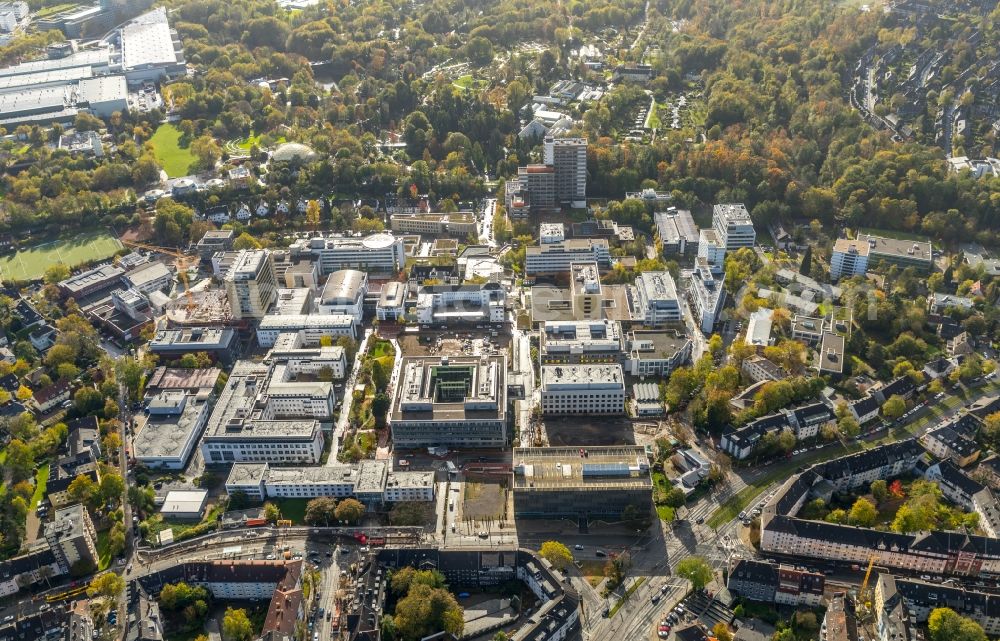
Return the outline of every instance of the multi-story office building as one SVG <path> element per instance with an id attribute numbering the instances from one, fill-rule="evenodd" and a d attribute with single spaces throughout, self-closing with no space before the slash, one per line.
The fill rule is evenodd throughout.
<path id="1" fill-rule="evenodd" d="M 391 215 L 390 220 L 391 230 L 396 233 L 403 234 L 417 234 L 431 236 L 448 236 L 464 240 L 470 236 L 477 237 L 479 233 L 475 216 L 470 212 L 458 212 L 456 213 L 429 213 L 395 214 Z"/>
<path id="2" fill-rule="evenodd" d="M 189 353 L 205 352 L 223 364 L 228 365 L 234 361 L 237 355 L 238 343 L 236 332 L 231 328 L 200 328 L 177 330 L 159 330 L 150 342 L 148 348 L 150 352 L 162 358 L 173 359 L 178 359 Z"/>
<path id="3" fill-rule="evenodd" d="M 725 301 L 724 276 L 717 278 L 713 275 L 711 270 L 705 263 L 700 263 L 692 273 L 690 281 L 690 288 L 691 298 L 694 304 L 694 314 L 696 322 L 699 322 L 702 332 L 708 335 L 712 333 L 715 323 L 717 322 Z"/>
<path id="4" fill-rule="evenodd" d="M 620 322 L 604 319 L 577 321 L 546 321 L 541 326 L 539 358 L 542 365 L 567 364 L 620 363 L 623 356 L 623 343 Z"/>
<path id="5" fill-rule="evenodd" d="M 323 376 L 327 371 L 330 378 L 337 380 L 343 379 L 347 372 L 346 354 L 344 348 L 339 346 L 306 345 L 302 332 L 287 332 L 279 335 L 267 356 L 269 362 L 287 365 L 286 375 L 295 375 L 306 374 L 310 376 Z"/>
<path id="6" fill-rule="evenodd" d="M 273 263 L 269 252 L 265 250 L 243 250 L 239 255 L 226 274 L 224 280 L 225 286 L 233 317 L 238 319 L 251 318 L 262 318 L 274 302 L 276 296 L 277 284 Z"/>
<path id="7" fill-rule="evenodd" d="M 417 297 L 415 312 L 417 322 L 423 325 L 435 324 L 468 323 L 503 323 L 506 319 L 506 290 L 499 282 L 488 282 L 481 284 L 451 285 L 433 285 L 420 287 Z"/>
<path id="8" fill-rule="evenodd" d="M 234 231 L 231 229 L 223 229 L 221 230 L 209 229 L 199 241 L 196 246 L 196 250 L 203 262 L 208 262 L 218 252 L 226 252 L 232 250 L 234 241 Z"/>
<path id="9" fill-rule="evenodd" d="M 858 240 L 839 238 L 835 243 L 832 250 L 830 275 L 832 280 L 836 281 L 842 278 L 849 278 L 855 276 L 864 276 L 867 272 L 871 244 Z"/>
<path id="10" fill-rule="evenodd" d="M 522 184 L 520 177 L 516 179 L 506 181 L 505 186 L 505 205 L 508 217 L 516 219 L 525 218 L 531 213 L 531 196 L 529 191 Z"/>
<path id="11" fill-rule="evenodd" d="M 331 419 L 335 401 L 333 386 L 328 382 L 293 381 L 296 369 L 285 362 L 262 364 L 241 361 L 235 365 L 208 421 L 201 447 L 204 458 L 209 464 L 232 462 L 317 463 L 322 453 L 324 438 L 318 421 Z"/>
<path id="12" fill-rule="evenodd" d="M 408 282 L 391 281 L 384 284 L 381 290 L 378 302 L 376 306 L 376 317 L 381 321 L 397 321 L 405 316 L 405 304 L 408 291 Z"/>
<path id="13" fill-rule="evenodd" d="M 525 271 L 527 275 L 553 274 L 561 274 L 569 271 L 572 263 L 589 262 L 595 262 L 601 266 L 606 267 L 610 265 L 610 251 L 608 241 L 604 239 L 572 239 L 561 242 L 543 244 L 526 248 L 525 263 Z"/>
<path id="14" fill-rule="evenodd" d="M 579 208 L 586 207 L 587 155 L 587 140 L 583 138 L 562 138 L 546 137 L 543 142 L 543 162 L 547 165 L 552 166 L 555 171 L 555 195 L 558 202 L 568 203 L 573 207 Z"/>
<path id="15" fill-rule="evenodd" d="M 356 333 L 356 323 L 353 316 L 341 314 L 297 314 L 293 315 L 269 315 L 260 320 L 257 330 L 257 336 L 258 344 L 263 347 L 272 347 L 280 334 L 289 332 L 300 333 L 304 344 L 309 345 L 316 345 L 325 336 L 335 339 L 340 336 L 355 337 Z"/>
<path id="16" fill-rule="evenodd" d="M 637 330 L 629 333 L 626 337 L 626 357 L 624 363 L 624 371 L 632 376 L 644 376 L 666 377 L 677 368 L 690 360 L 693 346 L 692 341 L 686 336 L 674 331 L 647 331 Z"/>
<path id="17" fill-rule="evenodd" d="M 541 367 L 541 403 L 542 413 L 546 415 L 619 415 L 624 413 L 625 390 L 622 366 L 618 364 L 581 364 L 579 365 L 546 365 Z"/>
<path id="18" fill-rule="evenodd" d="M 865 234 L 859 234 L 857 239 L 858 243 L 867 243 L 869 247 L 868 256 L 868 266 L 877 265 L 882 262 L 888 265 L 895 265 L 901 268 L 914 267 L 923 271 L 929 271 L 933 265 L 933 255 L 931 243 L 927 241 L 920 241 L 895 239 Z"/>
<path id="19" fill-rule="evenodd" d="M 697 258 L 709 266 L 713 273 L 718 274 L 724 272 L 724 263 L 727 250 L 725 243 L 714 229 L 701 229 L 699 232 L 699 239 L 697 247 Z"/>
<path id="20" fill-rule="evenodd" d="M 80 273 L 58 283 L 57 285 L 60 292 L 65 298 L 73 298 L 79 301 L 82 298 L 107 291 L 113 288 L 121 286 L 121 280 L 125 273 L 122 268 L 112 265 L 103 265 Z"/>
<path id="21" fill-rule="evenodd" d="M 133 455 L 138 462 L 151 468 L 179 470 L 185 468 L 208 420 L 210 404 L 207 393 L 189 394 L 182 390 L 166 390 L 151 399 L 147 406 L 148 418 L 133 439 Z"/>
<path id="22" fill-rule="evenodd" d="M 97 536 L 93 523 L 85 506 L 79 503 L 56 510 L 51 521 L 45 523 L 43 531 L 44 537 L 62 570 L 67 573 L 77 564 L 91 564 L 95 569 L 99 558 L 96 546 Z"/>
<path id="23" fill-rule="evenodd" d="M 167 266 L 160 262 L 153 261 L 132 269 L 124 275 L 123 281 L 127 286 L 144 294 L 149 294 L 156 291 L 161 291 L 173 283 L 173 274 Z"/>
<path id="24" fill-rule="evenodd" d="M 713 209 L 713 228 L 727 251 L 733 251 L 745 247 L 753 248 L 756 238 L 756 233 L 749 213 L 743 203 L 728 203 L 726 204 L 716 204 Z"/>
<path id="25" fill-rule="evenodd" d="M 657 326 L 669 323 L 683 322 L 675 283 L 668 271 L 640 272 L 632 290 L 634 305 L 634 318 L 645 325 L 650 326 Z"/>
<path id="26" fill-rule="evenodd" d="M 399 379 L 389 417 L 393 440 L 396 448 L 415 448 L 433 446 L 478 447 L 502 448 L 509 443 L 506 376 L 506 356 L 479 357 L 460 356 L 456 357 L 416 357 L 403 359 Z"/>
<path id="27" fill-rule="evenodd" d="M 558 203 L 556 187 L 556 172 L 554 166 L 544 165 L 529 165 L 518 168 L 517 189 L 510 195 L 510 199 L 516 199 L 521 191 L 528 193 L 528 208 L 533 212 L 556 209 Z"/>
<path id="28" fill-rule="evenodd" d="M 296 240 L 288 249 L 293 260 L 310 257 L 319 265 L 320 276 L 324 276 L 341 269 L 355 269 L 369 273 L 388 274 L 395 273 L 401 270 L 405 263 L 405 251 L 402 238 L 384 232 L 370 235 L 364 238 L 342 237 L 318 237 Z"/>
<path id="29" fill-rule="evenodd" d="M 671 208 L 669 210 L 655 213 L 654 218 L 664 256 L 681 255 L 698 255 L 699 231 L 690 211 Z"/>
<path id="30" fill-rule="evenodd" d="M 360 323 L 363 318 L 363 308 L 364 300 L 368 290 L 368 273 L 352 269 L 345 269 L 333 272 L 328 276 L 320 296 L 315 302 L 315 306 L 319 314 L 347 315 L 353 317 L 356 323 Z"/>
<path id="31" fill-rule="evenodd" d="M 576 447 L 516 448 L 513 455 L 513 479 L 514 513 L 516 518 L 558 518 L 618 520 L 630 512 L 645 515 L 650 509 L 652 489 L 648 460 L 642 446 L 613 446 L 609 447 L 587 447 L 583 451 Z"/>
<path id="32" fill-rule="evenodd" d="M 384 461 L 366 460 L 356 464 L 341 464 L 318 467 L 272 467 L 266 463 L 238 463 L 233 466 L 226 482 L 227 493 L 242 492 L 253 500 L 265 500 L 271 498 L 313 498 L 322 496 L 366 498 L 365 502 L 378 504 L 405 501 L 432 501 L 434 497 L 434 471 L 422 472 L 390 471 Z"/>

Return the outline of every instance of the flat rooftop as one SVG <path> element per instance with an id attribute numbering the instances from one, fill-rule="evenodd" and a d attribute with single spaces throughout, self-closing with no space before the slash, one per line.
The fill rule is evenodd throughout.
<path id="1" fill-rule="evenodd" d="M 590 489 L 594 490 L 652 488 L 648 461 L 643 446 L 612 446 L 608 447 L 583 447 L 515 448 L 513 452 L 514 490 L 549 490 Z"/>
<path id="2" fill-rule="evenodd" d="M 396 422 L 413 420 L 430 421 L 460 421 L 469 419 L 492 420 L 504 420 L 506 416 L 507 397 L 506 382 L 506 356 L 484 357 L 465 356 L 453 357 L 407 357 L 402 360 L 400 375 L 391 413 L 391 420 Z"/>
<path id="3" fill-rule="evenodd" d="M 311 419 L 298 419 L 276 420 L 267 418 L 257 401 L 266 399 L 265 391 L 269 382 L 269 366 L 240 360 L 234 367 L 225 387 L 219 397 L 205 429 L 205 439 L 222 440 L 238 440 L 281 439 L 301 441 L 312 441 L 320 427 L 318 421 Z"/>
<path id="4" fill-rule="evenodd" d="M 133 440 L 133 449 L 135 457 L 141 461 L 167 458 L 178 459 L 182 457 L 183 451 L 190 441 L 198 436 L 192 433 L 199 427 L 199 418 L 203 412 L 207 410 L 207 399 L 188 396 L 180 413 L 150 413 L 147 421 Z"/>
<path id="5" fill-rule="evenodd" d="M 592 389 L 613 387 L 624 389 L 624 379 L 622 367 L 617 364 L 582 364 L 578 365 L 545 365 L 541 367 L 541 387 L 543 391 L 563 389 Z"/>
<path id="6" fill-rule="evenodd" d="M 159 65 L 178 63 L 178 55 L 174 46 L 174 39 L 169 26 L 165 8 L 160 8 L 141 15 L 122 27 L 120 35 L 123 68 L 134 69 Z"/>
<path id="7" fill-rule="evenodd" d="M 859 233 L 857 243 L 868 243 L 870 256 L 875 257 L 879 256 L 891 259 L 897 258 L 902 260 L 932 262 L 932 247 L 930 241 L 920 240 L 908 240 L 888 238 L 880 236 Z"/>
<path id="8" fill-rule="evenodd" d="M 159 347 L 163 348 L 172 347 L 180 348 L 186 345 L 195 345 L 202 349 L 212 347 L 223 348 L 228 346 L 234 338 L 234 330 L 226 328 L 196 328 L 192 329 L 162 330 L 157 332 L 150 342 L 150 348 Z"/>
<path id="9" fill-rule="evenodd" d="M 104 265 L 93 269 L 85 271 L 60 282 L 59 286 L 72 292 L 82 290 L 94 285 L 112 281 L 119 278 L 126 272 L 119 267 L 111 265 Z"/>

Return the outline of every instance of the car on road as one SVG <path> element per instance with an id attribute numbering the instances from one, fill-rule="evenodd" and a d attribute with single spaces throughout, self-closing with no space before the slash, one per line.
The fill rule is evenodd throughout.
<path id="1" fill-rule="evenodd" d="M 665 639 L 669 637 L 671 629 L 671 626 L 667 625 L 660 625 L 658 629 L 658 638 Z"/>
<path id="2" fill-rule="evenodd" d="M 602 550 L 596 550 L 595 552 L 595 556 L 600 557 L 605 557 L 608 555 Z"/>
<path id="3" fill-rule="evenodd" d="M 696 524 L 700 525 L 704 523 L 704 517 L 700 517 L 696 520 Z"/>
<path id="4" fill-rule="evenodd" d="M 579 544 L 575 545 L 574 544 L 574 549 L 580 551 L 580 550 L 584 550 L 584 546 Z"/>
<path id="5" fill-rule="evenodd" d="M 489 538 L 489 533 L 486 531 L 480 531 L 478 534 L 479 538 L 483 538 L 484 539 Z"/>
<path id="6" fill-rule="evenodd" d="M 275 554 L 271 553 L 266 556 L 266 560 L 276 560 L 276 558 Z"/>
<path id="7" fill-rule="evenodd" d="M 661 594 L 666 594 L 667 590 L 668 592 L 669 587 L 667 584 L 663 584 L 660 590 Z"/>
<path id="8" fill-rule="evenodd" d="M 651 596 L 651 602 L 655 604 L 656 603 L 658 602 L 661 597 L 660 593 L 653 593 Z"/>

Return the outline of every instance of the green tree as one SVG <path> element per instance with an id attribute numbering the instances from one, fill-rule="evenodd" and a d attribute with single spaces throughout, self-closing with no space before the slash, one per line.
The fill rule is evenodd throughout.
<path id="1" fill-rule="evenodd" d="M 803 253 L 802 259 L 800 264 L 799 273 L 806 276 L 809 276 L 811 270 L 812 258 L 812 245 L 807 245 L 806 249 Z"/>
<path id="2" fill-rule="evenodd" d="M 124 590 L 125 586 L 125 582 L 123 578 L 114 572 L 105 572 L 92 580 L 87 589 L 88 596 L 94 597 L 117 598 Z"/>
<path id="3" fill-rule="evenodd" d="M 888 494 L 887 484 L 885 480 L 879 479 L 872 482 L 870 486 L 870 490 L 877 503 L 880 503 L 885 500 Z"/>
<path id="4" fill-rule="evenodd" d="M 704 558 L 697 556 L 690 556 L 680 561 L 676 568 L 676 574 L 690 581 L 694 590 L 699 591 L 713 579 L 714 573 L 711 567 Z"/>
<path id="5" fill-rule="evenodd" d="M 846 511 L 842 509 L 835 509 L 825 516 L 824 520 L 831 523 L 845 524 L 848 520 L 848 516 Z"/>
<path id="6" fill-rule="evenodd" d="M 544 541 L 540 548 L 540 556 L 548 561 L 555 567 L 561 571 L 573 563 L 573 556 L 568 547 L 559 541 Z"/>
<path id="7" fill-rule="evenodd" d="M 863 527 L 870 527 L 875 523 L 878 513 L 876 507 L 872 502 L 862 496 L 854 502 L 849 514 L 849 520 L 851 524 Z"/>
<path id="8" fill-rule="evenodd" d="M 329 525 L 331 521 L 335 521 L 336 501 L 331 497 L 318 497 L 307 502 L 304 518 L 306 523 L 312 525 Z"/>
<path id="9" fill-rule="evenodd" d="M 971 619 L 961 616 L 949 608 L 936 608 L 929 614 L 928 625 L 931 641 L 987 641 L 988 637 L 980 625 Z"/>
<path id="10" fill-rule="evenodd" d="M 394 617 L 395 626 L 403 639 L 419 639 L 437 631 L 443 630 L 460 637 L 464 628 L 463 611 L 450 592 L 442 588 L 434 588 L 424 584 L 415 584 L 410 587 L 406 596 L 397 602 Z"/>
<path id="11" fill-rule="evenodd" d="M 860 432 L 860 426 L 855 418 L 851 415 L 847 414 L 838 419 L 837 424 L 838 431 L 843 438 L 848 439 L 857 436 Z"/>
<path id="12" fill-rule="evenodd" d="M 77 411 L 83 415 L 89 415 L 100 411 L 104 405 L 104 398 L 99 391 L 90 386 L 86 386 L 79 389 L 74 396 L 74 405 Z"/>
<path id="13" fill-rule="evenodd" d="M 98 486 L 90 477 L 84 474 L 80 474 L 71 482 L 67 488 L 67 493 L 72 501 L 82 503 L 89 505 L 94 501 L 98 494 Z"/>
<path id="14" fill-rule="evenodd" d="M 267 501 L 264 505 L 264 517 L 269 523 L 274 524 L 281 518 L 281 512 L 277 505 Z"/>
<path id="15" fill-rule="evenodd" d="M 663 502 L 666 505 L 673 508 L 678 508 L 684 505 L 686 498 L 684 492 L 679 488 L 673 487 L 666 492 Z"/>
<path id="16" fill-rule="evenodd" d="M 243 232 L 234 240 L 233 244 L 234 250 L 244 250 L 261 249 L 261 243 L 255 238 L 247 232 Z"/>
<path id="17" fill-rule="evenodd" d="M 734 637 L 728 626 L 723 622 L 718 622 L 712 629 L 712 635 L 719 641 L 733 641 Z"/>
<path id="18" fill-rule="evenodd" d="M 105 471 L 101 476 L 98 488 L 98 492 L 100 499 L 103 504 L 117 504 L 121 499 L 125 490 L 125 484 L 123 479 L 117 472 Z"/>
<path id="19" fill-rule="evenodd" d="M 352 524 L 359 522 L 365 512 L 365 506 L 354 498 L 346 498 L 339 502 L 335 510 L 335 518 L 340 521 L 345 521 Z"/>
<path id="20" fill-rule="evenodd" d="M 55 284 L 70 277 L 70 270 L 66 265 L 60 262 L 49 267 L 45 270 L 44 277 L 44 282 L 48 284 Z"/>
<path id="21" fill-rule="evenodd" d="M 251 641 L 254 635 L 253 626 L 249 618 L 245 609 L 235 609 L 227 607 L 224 617 L 222 627 L 223 638 L 227 641 Z"/>
<path id="22" fill-rule="evenodd" d="M 900 395 L 893 395 L 888 399 L 886 400 L 882 407 L 883 416 L 890 420 L 895 420 L 902 416 L 906 411 L 906 406 L 905 401 Z"/>

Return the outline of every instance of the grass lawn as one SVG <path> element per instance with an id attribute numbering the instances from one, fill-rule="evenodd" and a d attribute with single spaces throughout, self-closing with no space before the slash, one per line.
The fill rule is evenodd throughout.
<path id="1" fill-rule="evenodd" d="M 661 520 L 669 522 L 673 521 L 675 517 L 675 513 L 674 508 L 664 505 L 655 505 L 656 512 L 658 516 Z"/>
<path id="2" fill-rule="evenodd" d="M 98 571 L 102 571 L 111 566 L 111 554 L 109 548 L 110 528 L 97 533 L 97 541 L 96 545 L 98 553 Z"/>
<path id="3" fill-rule="evenodd" d="M 477 80 L 470 74 L 466 74 L 456 79 L 453 84 L 464 91 L 469 91 L 475 89 L 484 89 L 488 83 L 484 80 Z"/>
<path id="4" fill-rule="evenodd" d="M 35 13 L 35 18 L 43 18 L 74 7 L 79 6 L 75 3 L 64 3 L 40 9 L 40 10 Z"/>
<path id="5" fill-rule="evenodd" d="M 25 281 L 42 279 L 47 268 L 60 262 L 71 268 L 84 263 L 105 259 L 117 253 L 122 247 L 121 242 L 106 229 L 98 229 L 76 234 L 22 249 L 11 255 L 0 257 L 0 278 L 6 280 Z"/>
<path id="6" fill-rule="evenodd" d="M 279 509 L 281 514 L 281 519 L 288 519 L 292 521 L 293 525 L 301 525 L 305 523 L 304 519 L 306 507 L 309 499 L 301 498 L 294 499 L 284 499 L 272 501 Z"/>
<path id="7" fill-rule="evenodd" d="M 35 489 L 30 502 L 30 510 L 35 510 L 39 503 L 45 495 L 47 483 L 50 471 L 50 467 L 47 463 L 43 462 L 36 473 L 35 482 Z"/>
<path id="8" fill-rule="evenodd" d="M 654 101 L 648 117 L 647 123 L 649 127 L 657 130 L 662 129 L 662 125 L 661 120 L 658 114 L 661 106 Z"/>
<path id="9" fill-rule="evenodd" d="M 252 130 L 250 136 L 240 141 L 237 146 L 242 149 L 249 150 L 254 144 L 259 146 L 260 140 L 260 136 L 256 135 Z"/>
<path id="10" fill-rule="evenodd" d="M 149 142 L 153 147 L 157 161 L 171 178 L 189 175 L 191 166 L 195 161 L 195 156 L 187 149 L 180 146 L 181 132 L 172 124 L 167 123 L 159 126 Z"/>
<path id="11" fill-rule="evenodd" d="M 582 560 L 575 562 L 582 574 L 593 588 L 597 587 L 605 577 L 604 572 L 605 563 L 600 561 L 592 560 Z"/>

